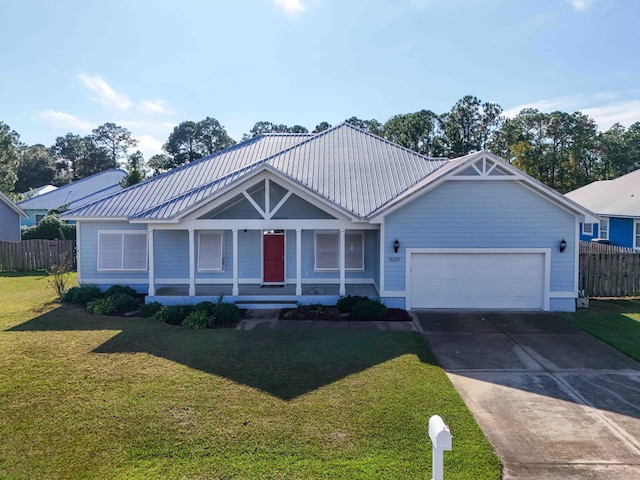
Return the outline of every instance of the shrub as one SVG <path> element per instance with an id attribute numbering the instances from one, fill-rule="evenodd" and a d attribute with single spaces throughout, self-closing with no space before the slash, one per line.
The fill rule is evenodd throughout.
<path id="1" fill-rule="evenodd" d="M 138 309 L 138 300 L 130 295 L 123 293 L 117 293 L 107 297 L 107 300 L 111 301 L 115 306 L 115 311 L 119 313 L 123 313 L 129 311 Z"/>
<path id="2" fill-rule="evenodd" d="M 206 328 L 210 326 L 214 323 L 215 319 L 207 314 L 205 311 L 199 310 L 194 310 L 182 321 L 181 325 L 188 328 L 197 329 L 202 329 Z"/>
<path id="3" fill-rule="evenodd" d="M 102 293 L 99 287 L 92 285 L 85 285 L 77 288 L 74 292 L 71 301 L 74 303 L 86 305 L 91 301 L 96 300 L 102 297 Z"/>
<path id="4" fill-rule="evenodd" d="M 194 311 L 194 305 L 182 304 L 184 305 L 180 305 L 164 306 L 159 310 L 155 316 L 160 319 L 166 323 L 174 325 L 181 325 L 190 313 Z"/>
<path id="5" fill-rule="evenodd" d="M 216 317 L 216 304 L 212 302 L 208 301 L 204 301 L 199 303 L 194 306 L 194 310 L 198 311 L 203 312 L 212 317 Z"/>
<path id="6" fill-rule="evenodd" d="M 117 306 L 113 300 L 113 296 L 108 298 L 104 298 L 98 299 L 88 302 L 87 306 L 87 310 L 91 313 L 99 315 L 109 315 L 117 311 Z"/>
<path id="7" fill-rule="evenodd" d="M 116 294 L 126 294 L 130 296 L 135 297 L 137 294 L 136 290 L 129 286 L 119 285 L 111 285 L 104 293 L 104 297 L 109 297 Z"/>
<path id="8" fill-rule="evenodd" d="M 351 313 L 353 308 L 355 304 L 359 302 L 359 301 L 368 300 L 368 297 L 360 295 L 346 295 L 348 296 L 342 297 L 338 300 L 336 305 L 339 311 L 343 313 Z"/>
<path id="9" fill-rule="evenodd" d="M 216 304 L 215 303 L 214 315 L 215 319 L 215 323 L 232 323 L 239 322 L 242 317 L 240 310 L 236 304 L 225 302 L 221 302 Z"/>
<path id="10" fill-rule="evenodd" d="M 60 301 L 65 303 L 69 303 L 73 302 L 73 296 L 75 293 L 80 287 L 76 286 L 73 286 L 68 289 L 64 292 L 60 298 Z"/>
<path id="11" fill-rule="evenodd" d="M 157 313 L 163 306 L 160 302 L 151 302 L 140 306 L 140 316 L 145 317 L 151 317 L 156 315 Z"/>
<path id="12" fill-rule="evenodd" d="M 41 222 L 36 225 L 29 227 L 22 227 L 21 232 L 21 236 L 23 240 L 38 239 L 58 239 L 62 238 L 67 239 L 75 239 L 76 235 L 76 229 L 75 225 L 62 222 L 57 215 L 47 215 Z"/>
<path id="13" fill-rule="evenodd" d="M 379 301 L 367 299 L 365 300 L 361 300 L 353 306 L 351 314 L 355 319 L 381 319 L 387 314 L 387 307 Z"/>

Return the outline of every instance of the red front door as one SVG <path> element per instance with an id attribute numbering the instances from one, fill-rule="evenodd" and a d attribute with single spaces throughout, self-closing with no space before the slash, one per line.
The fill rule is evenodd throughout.
<path id="1" fill-rule="evenodd" d="M 284 234 L 263 234 L 264 275 L 263 278 L 264 283 L 284 283 L 285 279 L 284 256 Z"/>

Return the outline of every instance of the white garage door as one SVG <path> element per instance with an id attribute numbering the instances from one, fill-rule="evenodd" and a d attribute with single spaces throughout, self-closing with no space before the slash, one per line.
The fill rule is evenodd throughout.
<path id="1" fill-rule="evenodd" d="M 411 253 L 411 266 L 409 291 L 411 308 L 442 309 L 544 309 L 544 272 L 545 266 L 544 253 L 459 253 Z"/>

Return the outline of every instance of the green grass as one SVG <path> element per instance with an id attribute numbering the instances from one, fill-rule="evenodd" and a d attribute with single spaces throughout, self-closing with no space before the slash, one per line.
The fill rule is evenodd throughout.
<path id="1" fill-rule="evenodd" d="M 565 318 L 589 333 L 601 339 L 636 360 L 640 361 L 640 300 L 636 299 L 612 300 L 592 300 L 588 309 L 581 309 L 572 314 L 564 314 Z"/>
<path id="2" fill-rule="evenodd" d="M 148 319 L 92 316 L 79 307 L 53 304 L 54 292 L 40 274 L 0 275 L 0 478 L 14 479 L 133 478 L 153 479 L 264 478 L 410 479 L 431 477 L 431 449 L 427 429 L 429 416 L 439 413 L 451 427 L 454 451 L 444 453 L 447 479 L 499 479 L 502 465 L 466 407 L 417 334 L 384 332 L 187 330 Z"/>

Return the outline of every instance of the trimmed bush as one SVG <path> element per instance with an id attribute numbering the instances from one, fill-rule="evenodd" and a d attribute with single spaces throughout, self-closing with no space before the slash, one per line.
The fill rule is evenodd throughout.
<path id="1" fill-rule="evenodd" d="M 354 305 L 360 301 L 364 301 L 368 300 L 368 297 L 360 295 L 349 295 L 340 298 L 337 302 L 336 306 L 340 312 L 345 313 L 351 313 Z"/>
<path id="2" fill-rule="evenodd" d="M 379 301 L 367 299 L 365 300 L 361 300 L 354 305 L 352 309 L 351 316 L 356 319 L 379 319 L 384 318 L 387 312 L 387 307 Z"/>
<path id="3" fill-rule="evenodd" d="M 128 311 L 137 310 L 139 306 L 137 299 L 130 295 L 123 293 L 119 293 L 117 294 L 113 294 L 106 298 L 110 301 L 115 305 L 116 312 L 123 313 Z"/>
<path id="4" fill-rule="evenodd" d="M 57 215 L 48 215 L 36 225 L 29 227 L 22 227 L 21 232 L 21 236 L 23 240 L 38 239 L 58 239 L 62 238 L 75 240 L 76 236 L 76 226 L 72 224 L 68 224 L 61 221 Z"/>
<path id="5" fill-rule="evenodd" d="M 181 325 L 190 313 L 194 311 L 194 305 L 182 304 L 184 305 L 180 305 L 164 306 L 159 310 L 155 316 L 166 323 L 173 325 Z"/>
<path id="6" fill-rule="evenodd" d="M 113 295 L 118 294 L 125 294 L 130 296 L 135 297 L 137 294 L 136 290 L 129 286 L 119 285 L 113 285 L 107 289 L 104 293 L 104 297 L 107 298 Z"/>
<path id="7" fill-rule="evenodd" d="M 87 306 L 87 310 L 91 313 L 99 315 L 109 315 L 116 312 L 117 308 L 115 303 L 111 297 L 107 298 L 98 299 L 88 302 Z"/>
<path id="8" fill-rule="evenodd" d="M 194 310 L 197 311 L 203 312 L 210 316 L 211 317 L 215 317 L 216 315 L 216 304 L 212 302 L 208 301 L 204 301 L 199 303 L 194 306 Z"/>
<path id="9" fill-rule="evenodd" d="M 85 305 L 94 300 L 96 300 L 102 297 L 102 293 L 99 287 L 92 285 L 85 285 L 79 287 L 73 292 L 72 301 L 73 303 Z"/>
<path id="10" fill-rule="evenodd" d="M 241 321 L 242 315 L 238 306 L 232 303 L 222 302 L 215 304 L 214 315 L 216 324 L 225 323 L 235 323 Z"/>
<path id="11" fill-rule="evenodd" d="M 61 295 L 60 300 L 61 302 L 66 303 L 72 303 L 73 301 L 73 297 L 75 293 L 80 287 L 76 286 L 73 286 L 68 289 Z"/>
<path id="12" fill-rule="evenodd" d="M 207 328 L 213 324 L 216 319 L 208 315 L 205 311 L 199 310 L 194 310 L 182 321 L 182 326 L 189 328 L 196 329 L 203 329 Z"/>
<path id="13" fill-rule="evenodd" d="M 158 302 L 151 302 L 146 304 L 142 304 L 140 307 L 140 316 L 145 317 L 149 317 L 156 316 L 157 312 L 164 306 Z"/>

